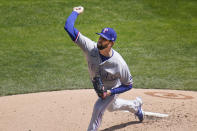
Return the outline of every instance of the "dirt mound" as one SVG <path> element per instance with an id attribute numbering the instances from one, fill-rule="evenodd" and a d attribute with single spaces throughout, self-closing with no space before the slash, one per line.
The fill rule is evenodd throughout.
<path id="1" fill-rule="evenodd" d="M 69 131 L 82 131 L 87 130 L 88 125 L 90 120 L 93 108 L 94 102 L 96 101 L 97 97 L 93 89 L 88 90 L 72 90 L 62 91 L 48 92 L 19 95 L 0 97 L 0 131 Z M 118 130 L 121 131 L 128 131 L 132 130 L 139 131 L 183 131 L 187 130 L 192 131 L 196 131 L 197 127 L 197 115 L 196 111 L 197 107 L 197 92 L 187 91 L 161 90 L 145 89 L 132 89 L 132 90 L 122 94 L 118 97 L 126 99 L 134 99 L 138 96 L 141 96 L 143 100 L 143 110 L 145 111 L 161 113 L 168 114 L 170 117 L 164 118 L 146 117 L 143 123 L 139 123 L 137 119 L 133 114 L 125 112 L 113 112 L 113 113 L 106 111 L 103 119 L 102 124 L 99 130 L 104 131 Z"/>

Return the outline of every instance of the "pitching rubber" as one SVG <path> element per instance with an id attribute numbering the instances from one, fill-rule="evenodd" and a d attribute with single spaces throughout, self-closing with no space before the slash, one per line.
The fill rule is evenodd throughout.
<path id="1" fill-rule="evenodd" d="M 149 112 L 143 111 L 145 118 L 146 116 L 149 117 L 153 117 L 162 118 L 170 116 L 168 114 L 164 114 L 152 112 Z M 123 111 L 126 112 L 130 112 L 128 111 Z"/>
<path id="2" fill-rule="evenodd" d="M 168 117 L 168 114 L 163 114 L 159 113 L 149 112 L 144 111 L 143 114 L 144 112 L 144 116 L 150 116 L 163 118 L 164 117 Z"/>

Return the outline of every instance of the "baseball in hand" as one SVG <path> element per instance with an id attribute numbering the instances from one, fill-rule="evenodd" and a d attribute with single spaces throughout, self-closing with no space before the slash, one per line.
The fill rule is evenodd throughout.
<path id="1" fill-rule="evenodd" d="M 73 11 L 75 11 L 79 14 L 83 13 L 84 9 L 84 7 L 80 6 L 76 7 L 75 8 L 74 6 Z"/>

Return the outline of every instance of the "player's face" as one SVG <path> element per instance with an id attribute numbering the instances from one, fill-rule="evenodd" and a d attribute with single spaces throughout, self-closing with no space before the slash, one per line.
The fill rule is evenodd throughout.
<path id="1" fill-rule="evenodd" d="M 107 48 L 110 42 L 110 41 L 100 36 L 100 37 L 97 43 L 97 47 L 99 50 L 103 50 L 103 49 Z"/>

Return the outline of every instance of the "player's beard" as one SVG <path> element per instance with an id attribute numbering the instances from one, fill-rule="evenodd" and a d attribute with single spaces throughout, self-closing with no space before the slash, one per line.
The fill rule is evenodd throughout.
<path id="1" fill-rule="evenodd" d="M 102 44 L 98 43 L 97 44 L 97 48 L 100 50 L 102 50 L 108 47 L 108 44 L 104 46 Z"/>

